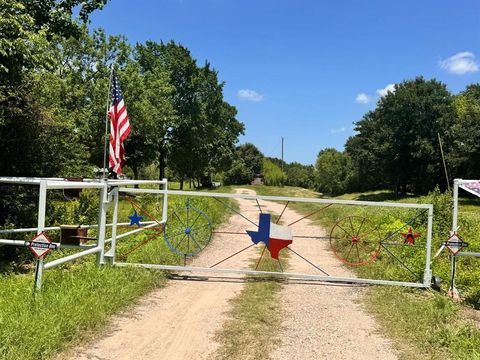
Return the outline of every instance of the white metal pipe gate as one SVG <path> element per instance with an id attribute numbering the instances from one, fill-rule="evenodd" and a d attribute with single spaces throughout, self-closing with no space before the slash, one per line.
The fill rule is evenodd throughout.
<path id="1" fill-rule="evenodd" d="M 432 275 L 431 268 L 431 250 L 432 232 L 433 206 L 429 204 L 416 204 L 345 200 L 305 198 L 293 197 L 252 195 L 223 193 L 190 191 L 168 190 L 166 194 L 163 190 L 145 189 L 139 189 L 124 187 L 119 187 L 117 194 L 163 194 L 174 195 L 188 197 L 201 197 L 221 199 L 244 199 L 255 200 L 257 203 L 262 200 L 269 201 L 295 202 L 319 204 L 327 204 L 389 208 L 408 209 L 423 209 L 427 211 L 427 231 L 425 249 L 425 266 L 421 281 L 417 282 L 387 280 L 350 277 L 345 277 L 298 273 L 257 271 L 249 269 L 227 268 L 216 268 L 208 267 L 136 263 L 118 262 L 114 259 L 114 265 L 125 267 L 129 266 L 176 271 L 183 271 L 195 273 L 239 274 L 297 279 L 322 281 L 323 282 L 352 283 L 364 284 L 393 285 L 425 288 L 430 287 Z"/>
<path id="2" fill-rule="evenodd" d="M 72 247 L 82 251 L 77 253 L 45 263 L 43 258 L 38 260 L 35 287 L 41 288 L 43 271 L 91 254 L 97 254 L 97 264 L 102 265 L 108 263 L 123 267 L 129 266 L 197 273 L 237 274 L 319 281 L 324 282 L 393 285 L 426 288 L 430 287 L 432 275 L 431 270 L 431 253 L 433 206 L 429 204 L 416 204 L 326 199 L 274 196 L 269 196 L 207 192 L 167 190 L 167 179 L 161 181 L 129 180 L 99 180 L 67 181 L 63 179 L 53 178 L 46 179 L 38 178 L 0 178 L 0 183 L 28 185 L 35 185 L 39 187 L 38 213 L 37 228 L 9 229 L 0 229 L 0 236 L 30 232 L 40 233 L 44 231 L 52 231 L 61 229 L 56 226 L 45 227 L 45 223 L 47 191 L 51 189 L 99 189 L 100 204 L 97 224 L 81 226 L 85 228 L 98 228 L 95 244 L 87 246 L 83 245 Z M 424 264 L 423 273 L 418 281 L 406 281 L 395 279 L 379 279 L 333 276 L 322 274 L 295 273 L 291 272 L 258 271 L 250 269 L 206 267 L 202 266 L 158 264 L 121 262 L 117 260 L 117 242 L 123 238 L 154 228 L 165 228 L 169 223 L 168 213 L 170 196 L 181 197 L 192 199 L 201 197 L 218 201 L 236 199 L 254 200 L 260 206 L 259 201 L 278 202 L 286 203 L 285 209 L 290 202 L 307 203 L 317 206 L 358 206 L 370 208 L 419 210 L 426 212 L 426 239 L 425 244 L 419 246 L 424 253 Z M 120 197 L 125 195 L 134 196 L 150 195 L 161 196 L 162 202 L 161 217 L 139 222 L 140 227 L 118 234 L 118 226 L 124 226 L 128 223 L 118 221 Z M 16 239 L 0 239 L 0 245 L 11 245 L 22 246 L 24 241 Z M 159 186 L 163 189 L 143 188 L 131 188 L 135 185 Z M 107 223 L 107 211 L 113 205 L 112 221 Z M 111 236 L 106 239 L 106 229 L 111 226 Z M 385 251 L 396 257 L 384 246 Z M 394 235 L 389 235 L 385 238 L 389 240 Z M 58 247 L 69 247 L 58 243 Z M 198 209 L 197 214 L 203 213 Z M 312 263 L 315 268 L 321 269 Z M 232 210 L 228 205 L 227 209 Z"/>

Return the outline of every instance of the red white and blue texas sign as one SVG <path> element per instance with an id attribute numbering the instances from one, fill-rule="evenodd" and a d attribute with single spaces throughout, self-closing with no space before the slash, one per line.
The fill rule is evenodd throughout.
<path id="1" fill-rule="evenodd" d="M 252 231 L 246 230 L 253 243 L 257 244 L 262 241 L 266 246 L 270 253 L 271 257 L 278 260 L 280 250 L 281 250 L 291 244 L 293 240 L 290 227 L 278 225 L 271 222 L 271 215 L 266 213 L 261 213 L 259 216 L 259 226 L 258 231 Z"/>

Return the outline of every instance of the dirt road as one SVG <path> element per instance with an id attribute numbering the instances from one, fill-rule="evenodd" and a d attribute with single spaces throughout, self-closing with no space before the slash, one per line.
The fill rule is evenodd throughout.
<path id="1" fill-rule="evenodd" d="M 114 318 L 107 332 L 100 338 L 85 345 L 68 356 L 73 359 L 211 359 L 219 345 L 213 338 L 226 319 L 230 300 L 238 294 L 244 285 L 235 274 L 230 281 L 183 281 L 170 281 L 166 287 L 152 292 L 129 314 Z M 351 286 L 286 284 L 281 292 L 281 302 L 287 313 L 284 323 L 283 344 L 271 354 L 273 359 L 396 359 L 395 354 L 388 341 L 378 334 L 374 320 L 362 309 L 361 300 L 364 289 Z M 250 244 L 248 237 L 217 234 L 209 245 L 193 263 L 200 266 L 208 266 Z M 352 275 L 327 251 L 325 242 L 295 239 L 291 248 L 301 254 L 308 254 L 309 259 L 322 266 L 325 271 L 339 275 Z M 258 251 L 253 247 L 224 263 L 222 267 L 247 267 L 250 260 L 258 257 Z M 322 228 L 311 224 L 309 220 L 303 220 L 291 227 L 294 234 L 317 235 L 324 233 Z M 225 226 L 225 230 L 239 232 L 255 228 L 238 215 L 233 215 Z M 250 219 L 258 219 L 258 205 L 255 201 L 239 199 L 241 214 Z M 289 271 L 318 273 L 318 271 L 293 254 L 289 260 Z M 262 210 L 279 214 L 283 208 L 281 204 L 270 202 L 261 202 Z M 282 216 L 282 223 L 289 224 L 302 216 L 288 208 Z M 238 190 L 248 194 L 250 190 Z"/>

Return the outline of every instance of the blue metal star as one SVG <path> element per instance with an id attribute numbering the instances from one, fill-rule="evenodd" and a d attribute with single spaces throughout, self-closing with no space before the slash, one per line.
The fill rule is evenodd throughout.
<path id="1" fill-rule="evenodd" d="M 128 216 L 131 222 L 130 221 L 130 226 L 135 225 L 135 224 L 139 226 L 140 226 L 140 221 L 142 221 L 143 217 L 144 216 L 139 216 L 136 210 L 135 210 L 133 214 L 133 215 Z"/>

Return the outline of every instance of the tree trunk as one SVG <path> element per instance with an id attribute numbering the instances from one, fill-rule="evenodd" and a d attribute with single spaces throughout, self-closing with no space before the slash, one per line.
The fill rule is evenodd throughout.
<path id="1" fill-rule="evenodd" d="M 132 169 L 134 174 L 134 180 L 138 180 L 139 178 L 139 171 L 138 167 L 134 166 Z M 135 183 L 134 188 L 138 188 L 139 186 L 140 185 L 136 184 Z"/>
<path id="2" fill-rule="evenodd" d="M 159 180 L 162 180 L 164 177 L 165 179 L 165 153 L 163 149 L 160 149 L 159 156 Z"/>
<path id="3" fill-rule="evenodd" d="M 183 178 L 181 178 L 180 181 L 180 190 L 183 190 L 184 182 Z"/>

